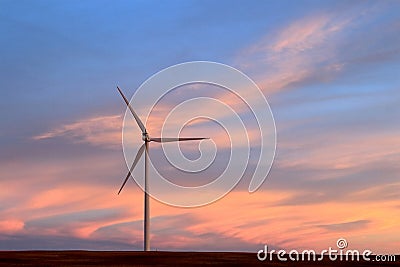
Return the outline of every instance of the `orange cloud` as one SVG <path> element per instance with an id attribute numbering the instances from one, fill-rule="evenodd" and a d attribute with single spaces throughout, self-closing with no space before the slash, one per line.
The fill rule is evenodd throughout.
<path id="1" fill-rule="evenodd" d="M 400 234 L 396 229 L 395 221 L 400 218 L 390 218 L 384 214 L 395 212 L 395 207 L 389 204 L 394 204 L 398 201 L 393 201 L 385 204 L 370 202 L 362 204 L 336 203 L 317 203 L 312 205 L 276 206 L 276 202 L 290 195 L 290 193 L 283 191 L 266 190 L 251 195 L 246 192 L 232 192 L 226 197 L 211 205 L 190 210 L 190 214 L 197 218 L 197 223 L 190 225 L 184 224 L 185 228 L 196 236 L 201 236 L 211 233 L 232 238 L 234 237 L 244 243 L 263 244 L 282 247 L 286 249 L 325 249 L 330 246 L 334 247 L 337 239 L 343 236 L 347 238 L 352 248 L 366 249 L 369 245 L 363 242 L 365 238 L 373 239 L 377 233 L 385 234 L 391 231 L 398 239 Z M 188 211 L 162 205 L 157 202 L 152 202 L 152 211 L 154 216 L 176 214 Z M 395 252 L 396 248 L 390 241 L 386 246 L 379 249 L 374 247 L 376 252 Z M 344 225 L 339 231 L 331 231 L 321 225 Z M 361 223 L 357 225 L 357 221 L 371 223 Z M 351 229 L 348 225 L 355 225 Z M 181 247 L 188 246 L 183 243 Z M 222 214 L 225 219 L 220 219 Z M 201 243 L 201 238 L 196 241 Z M 348 222 L 355 222 L 354 224 Z"/>
<path id="2" fill-rule="evenodd" d="M 300 248 L 325 249 L 329 246 L 334 246 L 338 237 L 346 237 L 352 248 L 363 248 L 372 243 L 374 252 L 396 252 L 398 239 L 400 234 L 397 230 L 397 223 L 400 218 L 397 214 L 398 200 L 376 201 L 372 199 L 367 202 L 368 196 L 378 194 L 372 189 L 360 193 L 364 201 L 358 201 L 357 196 L 345 203 L 341 200 L 303 205 L 276 205 L 285 200 L 296 195 L 297 191 L 270 188 L 251 194 L 235 190 L 219 201 L 210 205 L 193 209 L 176 208 L 151 200 L 152 230 L 153 246 L 158 247 L 163 246 L 176 249 L 185 249 L 209 242 L 218 243 L 225 239 L 245 244 L 267 244 L 287 249 Z M 70 181 L 62 168 L 56 168 L 46 176 L 29 167 L 30 172 L 42 177 L 33 181 L 35 185 L 45 184 L 54 177 L 52 186 L 48 188 L 39 186 L 37 190 L 32 190 L 32 183 L 23 183 L 15 181 L 3 181 L 0 188 L 7 188 L 14 193 L 18 192 L 25 197 L 12 203 L 12 208 L 0 211 L 0 216 L 8 219 L 0 223 L 0 232 L 5 233 L 32 235 L 48 235 L 73 237 L 90 240 L 105 239 L 115 239 L 122 242 L 135 242 L 141 245 L 143 206 L 143 192 L 130 180 L 121 195 L 117 196 L 116 192 L 123 177 L 117 178 L 125 173 L 125 169 L 114 171 L 115 166 L 111 165 L 97 171 L 106 173 L 109 168 L 115 175 L 106 183 L 87 178 L 89 172 L 96 173 L 97 166 L 89 160 L 83 163 L 93 168 L 80 174 L 82 178 Z M 190 220 L 169 220 L 170 216 L 182 216 L 190 213 Z M 109 227 L 118 231 L 119 235 L 113 235 L 113 231 L 102 235 L 100 230 Z M 15 176 L 29 176 L 19 171 L 14 171 Z M 343 225 L 340 231 L 328 229 L 338 229 L 337 225 Z M 92 162 L 107 162 L 98 158 Z M 177 235 L 173 228 L 182 231 Z M 360 220 L 368 223 L 357 225 Z M 125 224 L 136 221 L 136 225 Z M 347 229 L 346 225 L 356 225 L 352 227 Z M 3 201 L 13 196 L 9 194 Z"/>

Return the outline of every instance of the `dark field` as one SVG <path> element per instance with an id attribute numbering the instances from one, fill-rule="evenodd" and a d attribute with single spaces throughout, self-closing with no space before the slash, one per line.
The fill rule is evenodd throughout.
<path id="1" fill-rule="evenodd" d="M 317 262 L 310 261 L 300 262 L 295 262 L 289 261 L 285 262 L 281 262 L 276 259 L 271 262 L 267 260 L 263 262 L 259 262 L 255 253 L 215 252 L 144 252 L 98 251 L 2 251 L 0 254 L 0 266 L 399 266 L 399 262 L 400 256 L 396 256 L 396 262 L 391 262 L 381 263 L 375 262 L 355 261 L 351 262 L 339 261 L 332 262 L 327 259 Z"/>

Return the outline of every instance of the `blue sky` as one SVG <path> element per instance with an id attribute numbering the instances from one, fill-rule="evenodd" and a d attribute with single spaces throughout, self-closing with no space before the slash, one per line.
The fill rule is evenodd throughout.
<path id="1" fill-rule="evenodd" d="M 150 76 L 168 66 L 192 60 L 208 60 L 228 64 L 243 71 L 256 82 L 271 105 L 278 133 L 276 160 L 266 183 L 254 194 L 247 194 L 248 175 L 231 194 L 213 206 L 190 210 L 165 207 L 154 201 L 154 245 L 162 249 L 229 250 L 255 251 L 263 243 L 286 248 L 327 247 L 342 235 L 361 248 L 369 244 L 375 250 L 398 252 L 400 236 L 397 217 L 391 218 L 399 209 L 399 159 L 400 43 L 399 2 L 387 1 L 201 1 L 0 1 L 1 26 L 0 105 L 2 128 L 0 132 L 0 217 L 4 219 L 0 226 L 0 239 L 14 241 L 1 243 L 0 249 L 76 248 L 97 249 L 141 249 L 141 211 L 130 206 L 134 198 L 141 205 L 142 194 L 132 182 L 126 194 L 117 198 L 114 193 L 126 172 L 120 138 L 124 106 L 115 88 L 119 84 L 129 97 Z M 247 213 L 246 219 L 225 210 L 226 205 Z M 219 224 L 213 221 L 222 212 L 230 219 Z M 76 187 L 78 192 L 88 194 L 85 198 L 74 194 Z M 177 242 L 166 241 L 178 235 Z M 220 165 L 209 171 L 220 171 Z M 259 227 L 265 221 L 270 227 Z M 212 87 L 205 92 L 213 95 Z M 320 216 L 309 214 L 310 209 Z M 180 232 L 173 230 L 178 224 Z M 249 212 L 249 205 L 256 210 Z"/>

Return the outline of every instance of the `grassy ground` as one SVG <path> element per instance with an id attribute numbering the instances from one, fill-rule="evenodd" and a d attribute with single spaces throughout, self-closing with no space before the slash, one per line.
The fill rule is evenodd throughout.
<path id="1" fill-rule="evenodd" d="M 279 261 L 275 258 L 272 262 L 267 260 L 262 262 L 258 260 L 256 254 L 252 253 L 216 252 L 143 252 L 99 251 L 2 251 L 0 254 L 0 266 L 204 266 L 301 266 L 399 266 L 400 256 L 396 257 L 397 262 L 390 262 L 382 263 L 359 261 L 361 262 L 330 261 L 326 258 L 322 261 L 290 262 L 292 261 L 283 262 Z"/>

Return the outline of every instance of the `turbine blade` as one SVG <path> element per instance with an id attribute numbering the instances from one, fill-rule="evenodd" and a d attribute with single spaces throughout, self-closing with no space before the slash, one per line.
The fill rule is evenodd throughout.
<path id="1" fill-rule="evenodd" d="M 119 195 L 126 183 L 129 178 L 132 174 L 131 173 L 135 167 L 139 160 L 142 155 L 145 148 L 145 144 L 143 144 L 138 151 L 133 163 L 123 183 L 121 187 L 118 192 L 118 196 Z"/>
<path id="2" fill-rule="evenodd" d="M 199 140 L 210 139 L 208 138 L 199 137 L 195 137 L 193 138 L 150 138 L 150 141 L 161 143 L 171 142 L 184 141 L 188 141 Z"/>
<path id="3" fill-rule="evenodd" d="M 147 132 L 144 125 L 140 119 L 131 106 L 129 102 L 118 86 L 117 87 L 117 88 L 119 92 L 124 100 L 126 104 L 130 110 L 136 121 L 138 125 L 142 132 L 143 133 L 147 133 Z"/>

